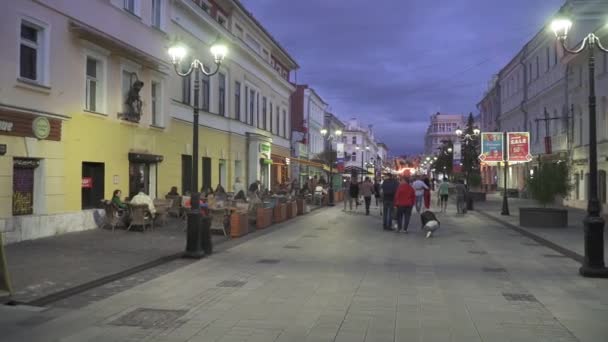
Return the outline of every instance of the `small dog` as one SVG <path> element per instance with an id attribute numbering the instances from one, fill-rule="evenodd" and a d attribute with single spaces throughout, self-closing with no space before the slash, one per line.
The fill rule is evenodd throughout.
<path id="1" fill-rule="evenodd" d="M 429 238 L 433 235 L 434 231 L 440 228 L 440 222 L 432 211 L 426 211 L 420 214 L 422 226 L 421 230 L 422 229 L 426 229 L 427 231 L 426 237 Z"/>

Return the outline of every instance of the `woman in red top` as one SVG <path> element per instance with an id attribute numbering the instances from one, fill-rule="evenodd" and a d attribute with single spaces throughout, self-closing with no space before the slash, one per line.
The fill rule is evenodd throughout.
<path id="1" fill-rule="evenodd" d="M 409 180 L 405 177 L 400 179 L 400 184 L 395 195 L 395 205 L 397 208 L 397 232 L 401 232 L 403 227 L 403 233 L 407 233 L 408 228 L 412 210 L 416 200 L 415 189 L 409 184 Z"/>

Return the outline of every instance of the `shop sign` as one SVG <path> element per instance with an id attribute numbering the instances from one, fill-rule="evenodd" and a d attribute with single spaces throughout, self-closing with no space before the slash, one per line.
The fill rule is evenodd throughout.
<path id="1" fill-rule="evenodd" d="M 13 126 L 14 126 L 13 122 L 4 121 L 0 120 L 0 131 L 11 132 L 13 131 Z"/>
<path id="2" fill-rule="evenodd" d="M 260 142 L 259 147 L 261 153 L 265 153 L 269 155 L 270 155 L 271 149 L 271 145 L 268 143 L 261 143 Z"/>
<path id="3" fill-rule="evenodd" d="M 82 180 L 82 188 L 86 189 L 90 189 L 93 188 L 93 178 L 91 177 L 83 177 Z"/>
<path id="4" fill-rule="evenodd" d="M 51 129 L 51 125 L 49 121 L 46 117 L 38 117 L 32 121 L 32 129 L 35 137 L 41 140 L 46 138 L 50 135 Z"/>
<path id="5" fill-rule="evenodd" d="M 478 158 L 483 162 L 501 162 L 504 160 L 503 157 L 504 142 L 503 141 L 504 133 L 500 132 L 488 132 L 481 134 L 481 154 Z"/>
<path id="6" fill-rule="evenodd" d="M 532 160 L 532 157 L 530 153 L 530 148 L 529 141 L 530 136 L 529 132 L 508 132 L 507 137 L 508 144 L 507 157 L 508 161 L 513 162 L 528 162 Z"/>

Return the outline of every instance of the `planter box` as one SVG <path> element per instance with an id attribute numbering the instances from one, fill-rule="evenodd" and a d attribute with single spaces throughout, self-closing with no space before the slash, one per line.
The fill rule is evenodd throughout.
<path id="1" fill-rule="evenodd" d="M 283 204 L 276 204 L 278 205 L 274 207 L 274 222 L 277 223 L 285 221 L 287 217 L 287 206 L 284 202 Z"/>
<path id="2" fill-rule="evenodd" d="M 298 199 L 296 200 L 297 210 L 297 215 L 303 215 L 304 213 L 304 207 L 305 203 L 304 199 Z"/>
<path id="3" fill-rule="evenodd" d="M 563 228 L 568 226 L 568 212 L 566 209 L 544 208 L 519 208 L 519 214 L 520 226 L 525 227 L 550 228 Z"/>
<path id="4" fill-rule="evenodd" d="M 482 192 L 469 192 L 469 195 L 472 200 L 476 202 L 485 202 L 486 200 L 486 193 Z"/>
<path id="5" fill-rule="evenodd" d="M 256 225 L 257 229 L 262 229 L 266 228 L 272 224 L 273 209 L 271 208 L 258 208 L 257 210 L 256 221 Z"/>
<path id="6" fill-rule="evenodd" d="M 292 201 L 287 203 L 287 219 L 289 219 L 293 218 L 297 216 L 297 210 L 298 210 L 296 201 Z"/>
<path id="7" fill-rule="evenodd" d="M 235 212 L 230 215 L 230 233 L 231 237 L 239 237 L 248 234 L 249 232 L 248 214 L 245 212 L 243 213 Z"/>

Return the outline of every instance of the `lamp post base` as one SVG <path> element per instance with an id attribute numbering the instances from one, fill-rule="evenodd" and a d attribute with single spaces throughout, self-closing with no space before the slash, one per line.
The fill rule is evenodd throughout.
<path id="1" fill-rule="evenodd" d="M 503 198 L 502 206 L 501 215 L 505 216 L 509 216 L 510 214 L 508 204 L 508 200 L 506 194 Z"/>
<path id="2" fill-rule="evenodd" d="M 204 257 L 205 253 L 202 248 L 202 238 L 201 221 L 201 217 L 200 210 L 196 212 L 189 212 L 187 215 L 187 234 L 186 249 L 184 255 L 185 258 L 199 259 Z"/>
<path id="3" fill-rule="evenodd" d="M 604 254 L 604 220 L 602 217 L 591 214 L 584 219 L 584 228 L 585 258 L 583 264 L 579 270 L 579 274 L 585 277 L 596 278 L 608 278 L 608 268 L 605 267 Z"/>

